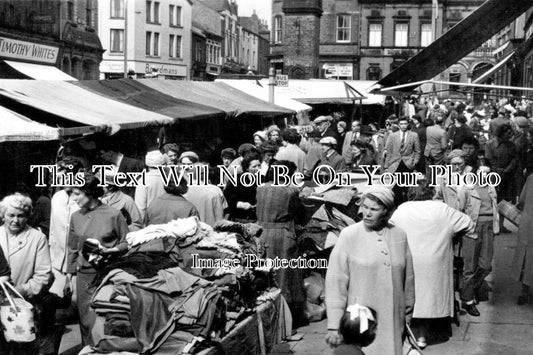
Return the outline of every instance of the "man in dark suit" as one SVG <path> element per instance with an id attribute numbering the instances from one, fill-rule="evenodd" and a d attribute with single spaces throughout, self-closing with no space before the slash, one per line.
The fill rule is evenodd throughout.
<path id="1" fill-rule="evenodd" d="M 142 172 L 145 167 L 145 165 L 142 161 L 124 156 L 119 150 L 115 144 L 111 143 L 105 143 L 100 145 L 99 149 L 100 157 L 104 162 L 104 163 L 112 165 L 114 169 L 112 173 L 116 174 L 118 172 L 126 173 L 131 172 L 131 173 Z M 119 188 L 122 192 L 134 198 L 135 194 L 135 186 L 126 186 Z M 127 180 L 128 183 L 132 182 L 129 176 Z"/>
<path id="2" fill-rule="evenodd" d="M 391 134 L 388 138 L 386 144 L 386 155 L 384 165 L 385 172 L 412 172 L 419 160 L 421 155 L 419 139 L 417 134 L 408 130 L 409 122 L 407 117 L 402 117 L 399 121 L 400 130 Z M 395 186 L 393 189 L 397 204 L 406 201 L 406 195 L 407 189 Z"/>

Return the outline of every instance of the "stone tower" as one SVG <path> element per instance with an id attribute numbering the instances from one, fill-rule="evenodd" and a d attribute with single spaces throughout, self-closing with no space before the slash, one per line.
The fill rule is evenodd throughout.
<path id="1" fill-rule="evenodd" d="M 317 78 L 319 73 L 318 61 L 319 53 L 320 31 L 320 20 L 322 13 L 322 0 L 284 0 L 282 9 L 284 14 L 284 20 L 283 43 L 285 48 L 284 55 L 284 74 L 288 74 L 291 79 L 298 79 Z"/>

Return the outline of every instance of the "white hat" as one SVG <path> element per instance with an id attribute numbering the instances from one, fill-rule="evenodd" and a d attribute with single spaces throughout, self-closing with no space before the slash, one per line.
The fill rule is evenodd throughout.
<path id="1" fill-rule="evenodd" d="M 145 164 L 149 167 L 154 167 L 159 165 L 163 165 L 166 163 L 164 155 L 158 150 L 154 150 L 147 153 L 145 157 Z"/>

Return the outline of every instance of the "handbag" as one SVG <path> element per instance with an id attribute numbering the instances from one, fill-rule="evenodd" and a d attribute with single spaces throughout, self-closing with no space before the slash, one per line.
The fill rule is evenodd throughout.
<path id="1" fill-rule="evenodd" d="M 33 310 L 33 306 L 23 298 L 23 297 L 10 283 L 2 283 L 1 286 L 5 295 L 8 300 L 8 304 L 2 304 L 0 307 L 0 322 L 2 323 L 4 335 L 6 341 L 20 342 L 22 343 L 31 342 L 36 339 L 36 331 Z M 9 293 L 9 288 L 18 298 L 13 299 Z"/>

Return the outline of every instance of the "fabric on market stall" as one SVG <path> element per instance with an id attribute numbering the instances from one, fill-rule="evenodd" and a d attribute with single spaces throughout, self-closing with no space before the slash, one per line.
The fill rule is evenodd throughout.
<path id="1" fill-rule="evenodd" d="M 136 278 L 130 274 L 118 269 L 112 271 L 104 280 L 94 295 L 92 305 L 97 313 L 101 315 L 103 309 L 114 314 L 119 314 L 118 309 L 127 305 L 123 303 L 119 304 L 114 298 L 118 295 L 125 295 L 129 301 L 128 307 L 131 327 L 138 345 L 137 351 L 144 354 L 155 351 L 163 344 L 178 326 L 196 335 L 201 334 L 208 337 L 215 318 L 220 293 L 213 284 L 184 271 L 178 267 L 158 271 L 157 276 L 145 279 Z M 111 347 L 119 345 L 131 345 L 130 341 L 117 344 L 109 338 L 110 328 L 117 320 L 101 318 L 94 326 L 101 329 L 93 329 L 93 337 L 96 333 L 95 340 L 98 350 L 101 342 L 105 347 Z M 127 325 L 127 321 L 122 316 L 119 323 L 122 329 Z M 115 347 L 114 351 L 126 350 Z"/>
<path id="2" fill-rule="evenodd" d="M 137 231 L 128 233 L 126 237 L 129 246 L 132 247 L 154 239 L 161 238 L 169 236 L 181 239 L 197 236 L 187 242 L 189 243 L 202 239 L 202 232 L 205 233 L 212 231 L 211 227 L 203 222 L 199 221 L 198 217 L 194 216 L 186 218 L 173 220 L 168 223 L 162 224 L 154 224 Z"/>

